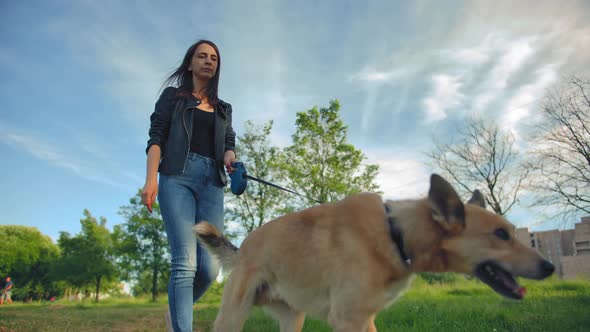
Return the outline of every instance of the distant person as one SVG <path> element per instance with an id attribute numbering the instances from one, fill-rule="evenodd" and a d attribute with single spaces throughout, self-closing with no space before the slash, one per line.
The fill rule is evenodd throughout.
<path id="1" fill-rule="evenodd" d="M 13 282 L 12 282 L 10 277 L 6 277 L 6 282 L 4 286 L 0 292 L 1 292 L 0 297 L 0 305 L 2 305 L 5 301 L 9 303 L 12 303 L 11 297 L 11 293 L 13 288 Z"/>
<path id="2" fill-rule="evenodd" d="M 210 222 L 220 230 L 224 230 L 224 187 L 227 183 L 224 165 L 229 174 L 233 171 L 231 164 L 236 161 L 235 148 L 235 133 L 232 127 L 232 106 L 218 98 L 218 89 L 221 61 L 218 47 L 210 41 L 200 40 L 189 47 L 180 66 L 169 76 L 163 85 L 172 85 L 165 88 L 155 105 L 155 109 L 150 118 L 149 140 L 147 144 L 147 164 L 146 179 L 142 194 L 142 200 L 150 212 L 157 194 L 171 252 L 171 270 L 168 289 L 169 313 L 166 318 L 167 328 L 176 332 L 193 331 L 193 305 L 206 291 L 218 274 L 220 268 L 212 263 L 208 253 L 198 243 L 191 227 L 203 220 Z M 160 175 L 158 184 L 157 171 Z"/>

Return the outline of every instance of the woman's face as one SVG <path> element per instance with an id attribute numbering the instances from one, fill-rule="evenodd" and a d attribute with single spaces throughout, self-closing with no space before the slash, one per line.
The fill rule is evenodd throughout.
<path id="1" fill-rule="evenodd" d="M 202 43 L 196 48 L 190 63 L 188 70 L 192 72 L 198 79 L 207 81 L 212 78 L 215 74 L 217 70 L 218 64 L 218 55 L 213 47 L 206 43 Z"/>

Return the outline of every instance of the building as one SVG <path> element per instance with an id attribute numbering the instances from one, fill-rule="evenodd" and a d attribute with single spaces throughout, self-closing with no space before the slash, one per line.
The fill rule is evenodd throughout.
<path id="1" fill-rule="evenodd" d="M 581 218 L 581 222 L 576 224 L 574 230 L 553 230 L 538 232 L 529 232 L 528 228 L 517 228 L 515 237 L 528 247 L 538 250 L 541 254 L 555 265 L 556 269 L 556 274 L 565 279 L 571 279 L 583 275 L 590 276 L 590 216 Z"/>
<path id="2" fill-rule="evenodd" d="M 590 255 L 590 216 L 582 218 L 582 222 L 575 225 L 574 246 L 574 256 Z"/>

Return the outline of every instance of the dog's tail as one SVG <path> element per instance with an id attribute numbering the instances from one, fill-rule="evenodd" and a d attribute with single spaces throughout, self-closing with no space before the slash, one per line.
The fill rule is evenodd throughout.
<path id="1" fill-rule="evenodd" d="M 205 247 L 221 264 L 224 271 L 231 271 L 236 263 L 238 258 L 238 248 L 233 245 L 215 226 L 207 222 L 203 221 L 192 227 L 197 238 Z"/>

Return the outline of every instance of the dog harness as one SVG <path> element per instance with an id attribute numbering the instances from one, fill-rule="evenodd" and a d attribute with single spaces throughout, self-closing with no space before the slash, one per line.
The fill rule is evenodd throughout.
<path id="1" fill-rule="evenodd" d="M 396 246 L 398 250 L 400 256 L 406 265 L 411 264 L 411 260 L 408 256 L 404 250 L 403 245 L 403 239 L 401 231 L 395 224 L 395 218 L 390 215 L 391 210 L 385 203 L 384 205 L 390 232 L 390 236 L 392 241 Z"/>

